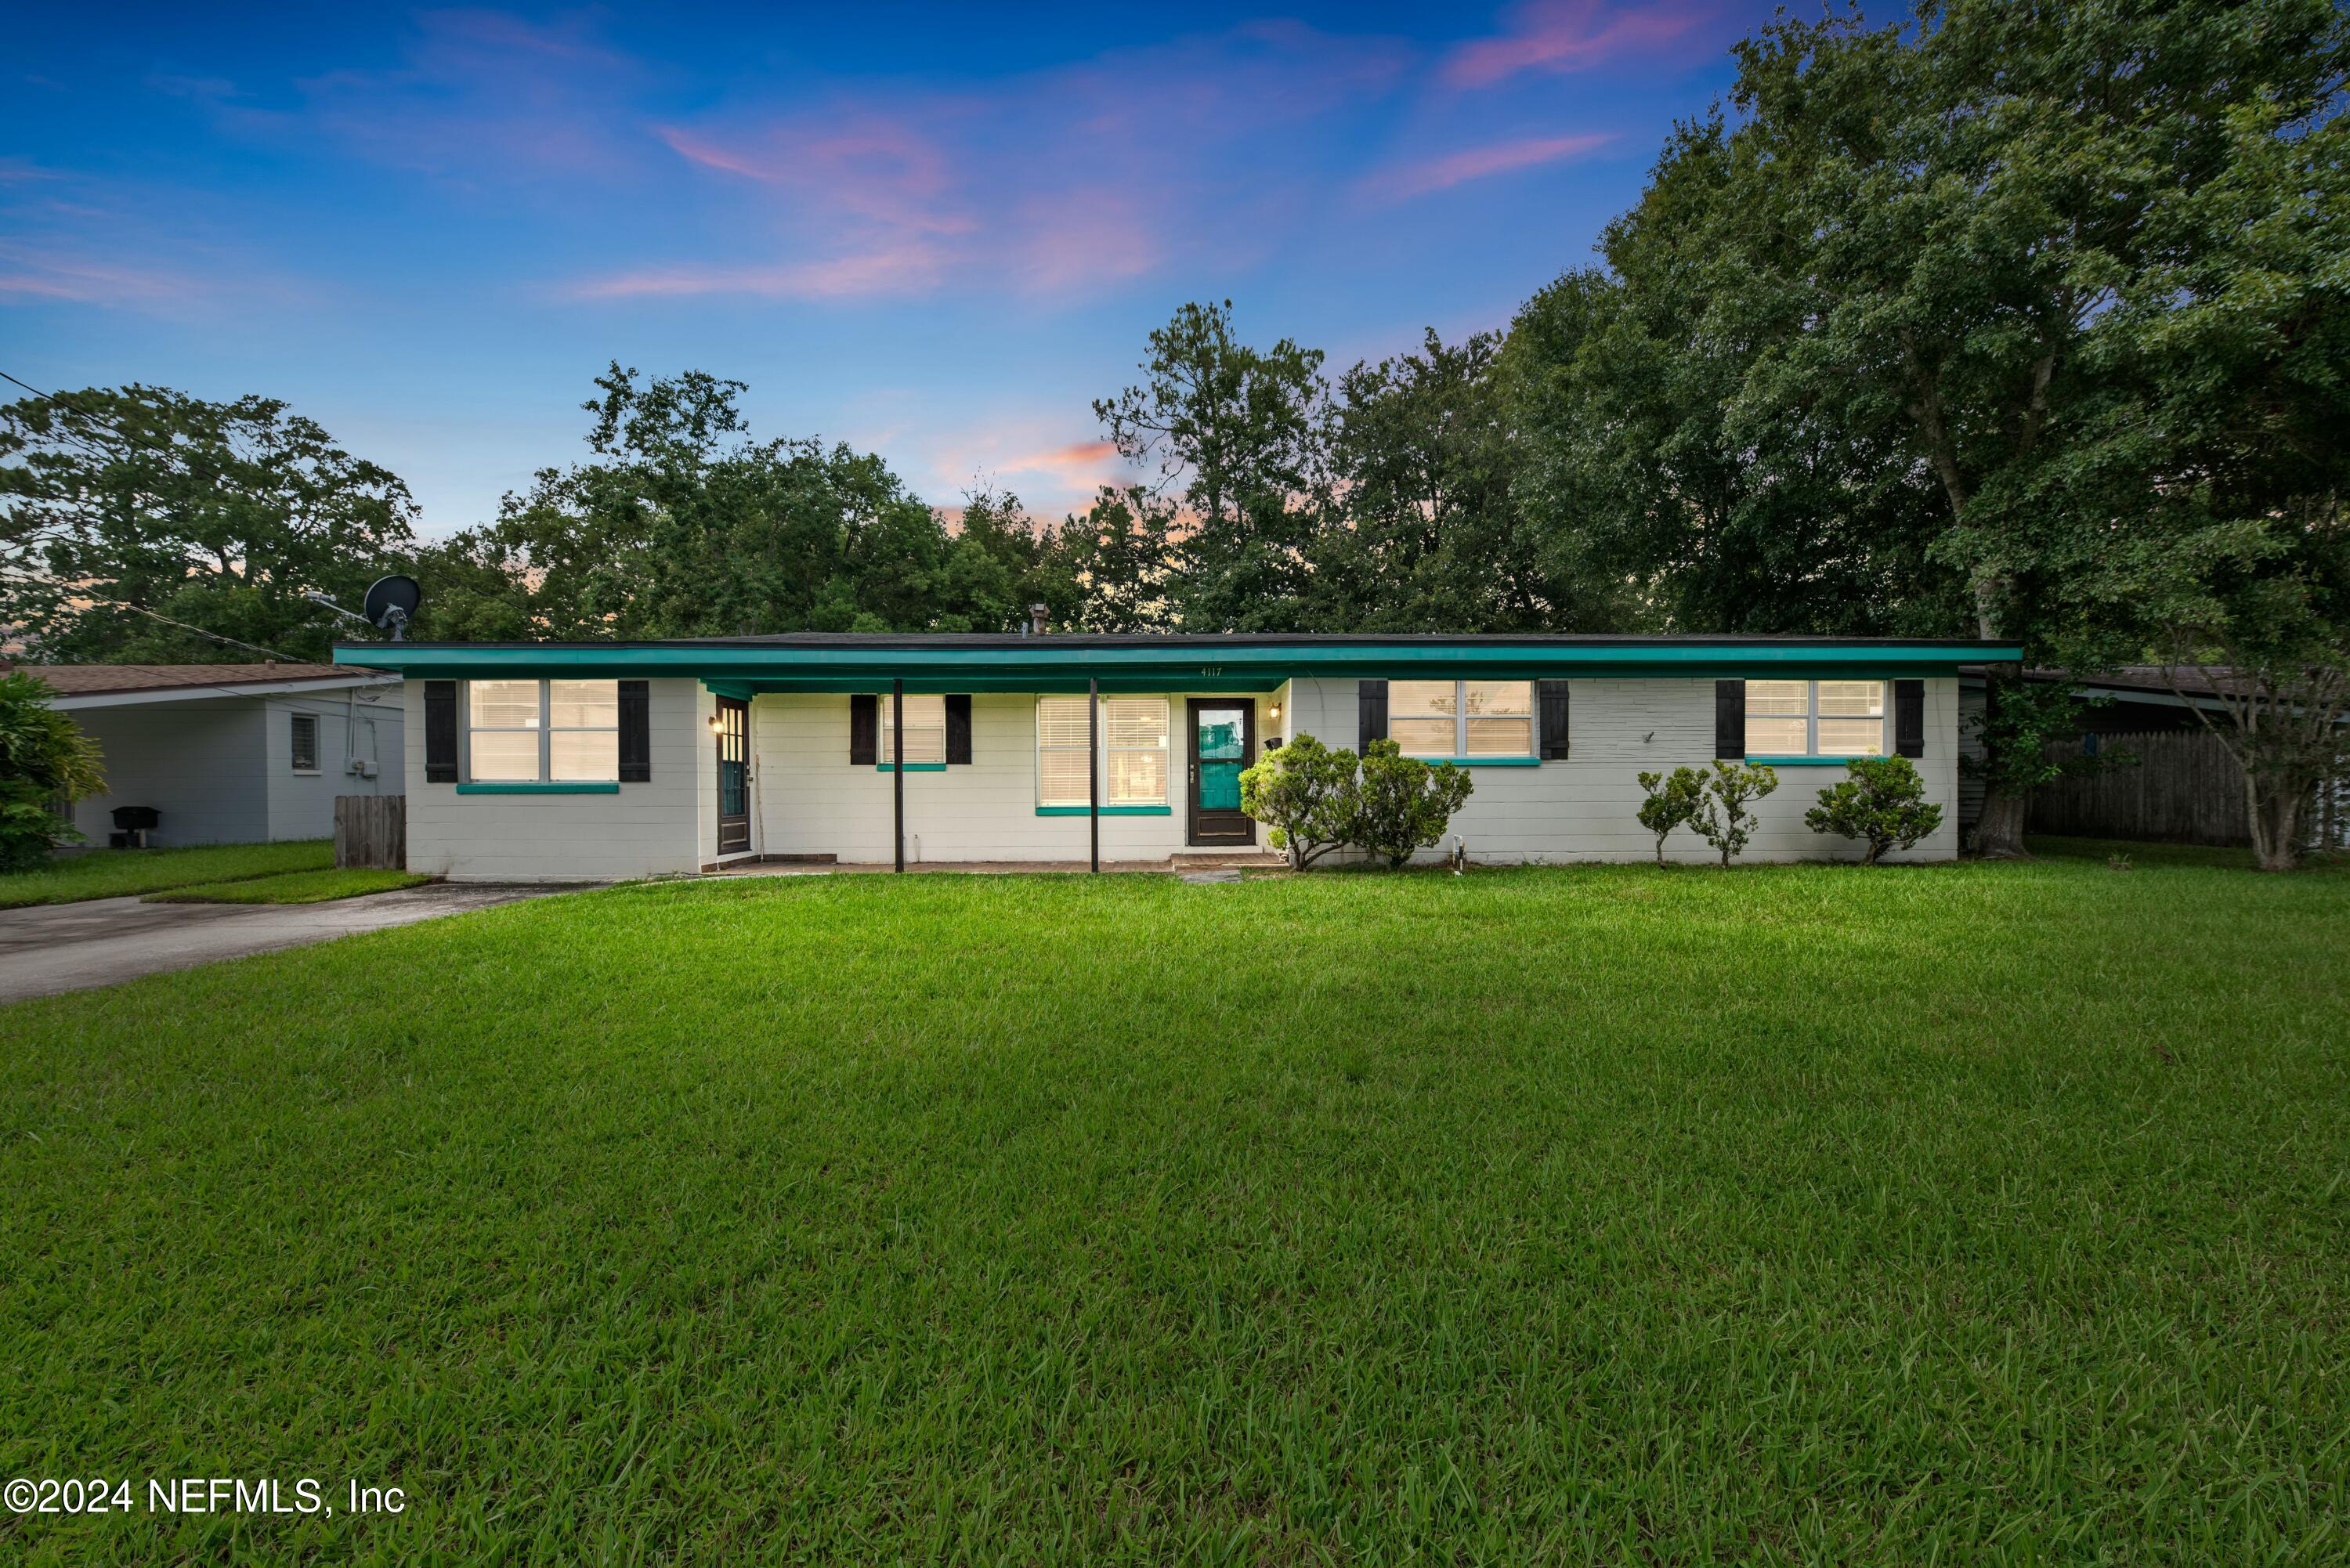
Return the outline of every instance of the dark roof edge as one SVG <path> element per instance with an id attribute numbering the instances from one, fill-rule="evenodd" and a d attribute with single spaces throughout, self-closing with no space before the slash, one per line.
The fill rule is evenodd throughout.
<path id="1" fill-rule="evenodd" d="M 1782 647 L 1947 649 L 1956 650 L 1996 649 L 2012 646 L 1999 639 L 1722 634 L 1647 635 L 1627 634 L 1046 634 L 1040 637 L 1017 634 L 792 633 L 742 637 L 577 641 L 409 641 L 397 644 L 337 642 L 335 651 L 400 649 L 509 650 L 682 649 L 742 649 L 803 647 L 901 651 L 955 649 L 1159 649 L 1186 651 L 1214 647 L 1380 647 L 1452 646 L 1485 648 L 1608 647 Z"/>

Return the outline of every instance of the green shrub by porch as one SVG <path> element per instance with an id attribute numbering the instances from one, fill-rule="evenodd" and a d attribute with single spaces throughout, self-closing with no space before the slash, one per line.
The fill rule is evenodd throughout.
<path id="1" fill-rule="evenodd" d="M 1402 755 L 1399 744 L 1389 738 L 1370 741 L 1361 760 L 1355 820 L 1348 835 L 1351 843 L 1386 859 L 1390 867 L 1402 867 L 1416 850 L 1439 844 L 1451 819 L 1474 790 L 1468 772 L 1448 762 L 1433 763 Z"/>
<path id="2" fill-rule="evenodd" d="M 1355 814 L 1357 757 L 1351 750 L 1330 751 L 1312 735 L 1298 735 L 1283 746 L 1266 752 L 1260 761 L 1239 774 L 1242 810 L 1266 827 L 1268 845 L 1285 855 L 1293 870 L 1301 870 L 1347 841 Z"/>

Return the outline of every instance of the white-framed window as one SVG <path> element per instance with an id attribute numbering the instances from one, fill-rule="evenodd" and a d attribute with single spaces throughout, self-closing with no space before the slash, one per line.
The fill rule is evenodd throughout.
<path id="1" fill-rule="evenodd" d="M 1746 682 L 1746 750 L 1748 756 L 1877 756 L 1888 753 L 1887 684 L 1881 680 L 1750 680 Z"/>
<path id="2" fill-rule="evenodd" d="M 945 763 L 945 699 L 943 695 L 910 694 L 905 697 L 903 722 L 908 764 Z M 877 710 L 879 717 L 879 758 L 883 764 L 894 764 L 894 735 L 890 694 L 882 693 Z"/>
<path id="3" fill-rule="evenodd" d="M 318 720 L 315 714 L 295 713 L 290 716 L 290 745 L 292 771 L 296 774 L 315 774 L 319 771 L 318 752 Z"/>
<path id="4" fill-rule="evenodd" d="M 1170 705 L 1164 698 L 1102 698 L 1100 714 L 1104 782 L 1101 802 L 1104 805 L 1168 805 L 1170 773 Z M 1040 697 L 1036 715 L 1038 802 L 1039 806 L 1084 806 L 1089 804 L 1087 774 L 1087 697 Z"/>
<path id="5" fill-rule="evenodd" d="M 619 683 L 614 680 L 501 679 L 468 682 L 470 778 L 477 782 L 610 782 L 618 780 Z"/>
<path id="6" fill-rule="evenodd" d="M 1527 758 L 1534 755 L 1534 689 L 1532 681 L 1465 680 L 1390 680 L 1388 732 L 1406 755 L 1432 758 Z"/>

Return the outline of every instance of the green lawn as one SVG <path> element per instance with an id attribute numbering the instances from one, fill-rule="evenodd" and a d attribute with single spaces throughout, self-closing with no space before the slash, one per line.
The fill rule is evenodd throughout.
<path id="1" fill-rule="evenodd" d="M 2149 866 L 2119 874 L 2097 857 L 1917 868 L 1590 868 L 1183 883 L 1167 877 L 830 877 L 644 886 L 557 898 L 0 1011 L 0 1475 L 304 1476 L 405 1488 L 400 1518 L 0 1520 L 0 1554 L 31 1561 L 1314 1562 L 2338 1562 L 2350 1555 L 2350 878 Z"/>
<path id="2" fill-rule="evenodd" d="M 2086 858 L 2104 864 L 2116 857 L 2129 861 L 2131 867 L 2199 867 L 2251 870 L 2257 865 L 2251 849 L 2145 842 L 2124 842 L 2035 836 L 2027 838 L 2027 847 L 2035 856 L 2057 858 Z M 2302 868 L 2304 873 L 2343 872 L 2350 869 L 2350 857 L 2336 856 L 2310 856 Z"/>
<path id="3" fill-rule="evenodd" d="M 148 902 L 239 903 L 245 904 L 303 904 L 322 902 L 419 886 L 433 879 L 428 876 L 396 869 L 332 868 L 322 870 L 297 871 L 234 882 L 203 884 L 149 895 Z"/>
<path id="4" fill-rule="evenodd" d="M 334 852 L 330 839 L 145 850 L 94 850 L 66 857 L 28 871 L 0 875 L 0 909 L 61 903 L 146 893 L 178 887 L 237 880 L 290 871 L 332 867 Z"/>

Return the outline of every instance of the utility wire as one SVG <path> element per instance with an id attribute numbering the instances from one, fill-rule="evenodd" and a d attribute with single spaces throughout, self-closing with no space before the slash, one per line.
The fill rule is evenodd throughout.
<path id="1" fill-rule="evenodd" d="M 4 370 L 0 370 L 0 378 L 31 393 L 36 398 L 75 413 L 89 416 L 90 410 L 58 395 L 47 392 Z M 88 437 L 69 430 L 59 430 L 57 433 L 93 455 L 103 458 L 114 455 L 103 446 Z"/>
<path id="2" fill-rule="evenodd" d="M 140 606 L 99 595 L 88 590 L 44 578 L 17 576 L 13 580 L 64 592 L 94 604 L 102 604 L 140 614 L 167 625 L 228 645 L 263 654 L 272 659 L 296 665 L 307 665 L 311 662 L 270 648 L 247 642 L 181 621 Z M 88 410 L 56 394 L 47 392 L 4 370 L 0 370 L 0 380 L 5 380 L 40 399 L 79 414 Z M 237 697 L 251 694 L 220 681 L 205 681 L 201 684 Z M 84 438 L 75 437 L 82 445 L 101 452 Z M 347 667 L 357 674 L 372 667 Z M 304 710 L 331 717 L 325 710 Z M 39 665 L 26 667 L 37 671 Z"/>
<path id="3" fill-rule="evenodd" d="M 43 390 L 5 371 L 0 371 L 0 379 L 5 379 L 34 394 L 36 398 L 69 408 L 76 407 L 61 398 Z"/>
<path id="4" fill-rule="evenodd" d="M 307 664 L 311 661 L 272 649 L 246 642 L 172 618 L 140 606 L 99 595 L 83 588 L 39 578 L 19 576 L 12 580 L 60 591 L 89 601 L 132 611 L 167 624 L 220 642 L 264 654 L 272 659 L 296 664 Z"/>
<path id="5" fill-rule="evenodd" d="M 82 594 L 95 603 L 102 603 L 134 611 L 178 628 L 240 648 L 266 654 L 297 666 L 309 667 L 309 661 L 207 630 L 161 615 L 135 605 L 94 595 Z M 316 693 L 286 692 L 280 698 L 296 711 L 312 714 L 322 718 L 348 717 L 348 710 L 340 711 L 324 707 L 304 706 L 304 699 L 316 700 Z M 219 680 L 207 680 L 184 684 L 212 689 L 234 697 L 244 698 L 258 695 L 251 691 Z M 335 667 L 348 671 L 362 682 L 367 675 L 381 672 L 371 667 Z M 31 674 L 37 679 L 43 666 L 36 664 L 19 664 L 15 667 L 17 672 Z M 56 587 L 62 586 L 36 579 L 17 578 L 18 581 L 33 581 L 37 586 Z M 185 667 L 164 664 L 146 666 L 150 668 L 174 669 Z M 268 683 L 269 677 L 257 677 L 257 683 Z M 286 680 L 299 679 L 289 675 Z"/>

